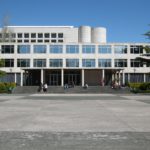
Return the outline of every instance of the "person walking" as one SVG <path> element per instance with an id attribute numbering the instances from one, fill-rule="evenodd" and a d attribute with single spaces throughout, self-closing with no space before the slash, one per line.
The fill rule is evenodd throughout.
<path id="1" fill-rule="evenodd" d="M 43 91 L 46 92 L 47 92 L 48 86 L 46 82 L 44 85 L 44 87 Z"/>

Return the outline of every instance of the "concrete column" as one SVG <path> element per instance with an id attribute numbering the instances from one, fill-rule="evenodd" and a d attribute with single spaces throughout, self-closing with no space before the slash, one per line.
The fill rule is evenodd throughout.
<path id="1" fill-rule="evenodd" d="M 41 69 L 41 82 L 43 85 L 43 69 Z"/>
<path id="2" fill-rule="evenodd" d="M 17 83 L 17 75 L 18 74 L 14 73 L 14 82 Z"/>
<path id="3" fill-rule="evenodd" d="M 20 86 L 23 86 L 23 72 L 21 72 L 21 73 L 20 76 L 21 74 Z"/>
<path id="4" fill-rule="evenodd" d="M 82 69 L 82 86 L 86 85 L 85 84 L 84 81 L 85 83 L 84 79 L 85 81 L 84 76 L 84 69 Z"/>
<path id="5" fill-rule="evenodd" d="M 61 69 L 61 85 L 63 88 L 64 84 L 64 69 Z"/>
<path id="6" fill-rule="evenodd" d="M 128 82 L 130 82 L 130 73 L 128 73 Z"/>
<path id="7" fill-rule="evenodd" d="M 122 71 L 122 80 L 124 86 L 125 84 L 125 74 L 123 70 Z"/>
<path id="8" fill-rule="evenodd" d="M 146 74 L 144 72 L 144 84 L 146 81 Z"/>
<path id="9" fill-rule="evenodd" d="M 104 79 L 105 81 L 105 71 L 106 70 L 102 69 L 102 86 L 105 86 Z"/>
<path id="10" fill-rule="evenodd" d="M 120 86 L 121 83 L 121 77 L 120 70 L 118 74 L 119 75 L 119 79 L 118 82 Z"/>

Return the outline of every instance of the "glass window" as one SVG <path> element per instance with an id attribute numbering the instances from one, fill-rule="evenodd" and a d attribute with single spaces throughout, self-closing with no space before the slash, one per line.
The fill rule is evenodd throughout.
<path id="1" fill-rule="evenodd" d="M 131 45 L 130 48 L 130 53 L 134 54 L 138 54 L 143 53 L 143 46 L 139 45 L 141 46 L 137 45 Z"/>
<path id="2" fill-rule="evenodd" d="M 30 53 L 30 45 L 18 45 L 17 49 L 18 53 Z"/>
<path id="3" fill-rule="evenodd" d="M 101 67 L 111 67 L 111 59 L 99 59 L 98 62 L 98 66 Z"/>
<path id="4" fill-rule="evenodd" d="M 36 38 L 36 33 L 31 33 L 31 38 Z"/>
<path id="5" fill-rule="evenodd" d="M 46 59 L 34 59 L 34 67 L 46 67 Z"/>
<path id="6" fill-rule="evenodd" d="M 115 59 L 115 67 L 127 67 L 127 59 Z"/>
<path id="7" fill-rule="evenodd" d="M 58 33 L 58 38 L 63 38 L 63 33 Z"/>
<path id="8" fill-rule="evenodd" d="M 22 38 L 22 33 L 18 33 L 18 38 Z"/>
<path id="9" fill-rule="evenodd" d="M 49 38 L 50 37 L 49 33 L 45 33 L 44 36 L 45 38 Z"/>
<path id="10" fill-rule="evenodd" d="M 130 66 L 133 67 L 143 67 L 143 64 L 139 61 L 141 60 L 131 59 L 130 62 Z"/>
<path id="11" fill-rule="evenodd" d="M 85 67 L 95 67 L 95 59 L 83 59 L 82 62 L 82 66 Z"/>
<path id="12" fill-rule="evenodd" d="M 2 45 L 2 49 L 1 53 L 14 53 L 14 45 Z"/>
<path id="13" fill-rule="evenodd" d="M 62 67 L 62 63 L 63 65 L 62 61 L 63 63 L 62 59 L 50 59 L 49 62 L 49 66 L 52 67 Z"/>
<path id="14" fill-rule="evenodd" d="M 95 46 L 93 45 L 83 45 L 82 48 L 82 53 L 95 53 Z"/>
<path id="15" fill-rule="evenodd" d="M 79 59 L 66 59 L 66 67 L 79 67 Z"/>
<path id="16" fill-rule="evenodd" d="M 64 43 L 62 42 L 64 41 L 59 39 L 58 42 L 60 43 Z"/>
<path id="17" fill-rule="evenodd" d="M 117 54 L 123 54 L 127 53 L 127 45 L 115 45 L 114 48 L 114 52 Z"/>
<path id="18" fill-rule="evenodd" d="M 79 53 L 79 45 L 66 45 L 66 53 Z"/>
<path id="19" fill-rule="evenodd" d="M 4 59 L 4 67 L 14 67 L 14 59 Z"/>
<path id="20" fill-rule="evenodd" d="M 34 45 L 34 53 L 46 53 L 46 45 Z"/>
<path id="21" fill-rule="evenodd" d="M 99 45 L 98 47 L 98 51 L 99 53 L 104 54 L 111 53 L 112 49 L 111 51 L 111 45 Z"/>
<path id="22" fill-rule="evenodd" d="M 62 53 L 63 49 L 63 45 L 50 45 L 50 53 Z"/>
<path id="23" fill-rule="evenodd" d="M 30 59 L 17 59 L 17 67 L 30 67 Z"/>
<path id="24" fill-rule="evenodd" d="M 54 33 L 51 33 L 51 38 L 56 38 L 56 35 L 58 34 Z"/>
<path id="25" fill-rule="evenodd" d="M 51 40 L 51 43 L 56 43 L 56 40 Z"/>
<path id="26" fill-rule="evenodd" d="M 24 33 L 24 38 L 29 38 L 29 33 Z"/>
<path id="27" fill-rule="evenodd" d="M 38 38 L 43 38 L 43 33 L 38 33 Z"/>

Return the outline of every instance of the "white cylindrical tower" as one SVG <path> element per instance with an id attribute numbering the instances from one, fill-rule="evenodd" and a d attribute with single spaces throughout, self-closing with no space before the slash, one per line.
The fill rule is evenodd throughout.
<path id="1" fill-rule="evenodd" d="M 91 27 L 89 26 L 80 26 L 78 32 L 78 34 L 79 42 L 84 43 L 91 43 Z"/>
<path id="2" fill-rule="evenodd" d="M 100 27 L 95 27 L 97 28 L 92 28 L 91 33 L 91 42 L 94 43 L 106 43 L 106 28 Z"/>

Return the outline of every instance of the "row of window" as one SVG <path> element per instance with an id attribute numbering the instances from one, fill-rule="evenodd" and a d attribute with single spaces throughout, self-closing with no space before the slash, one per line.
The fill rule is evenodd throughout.
<path id="1" fill-rule="evenodd" d="M 112 52 L 112 46 L 110 45 L 98 45 L 98 53 L 105 54 L 111 54 Z M 96 47 L 95 45 L 82 45 L 82 53 L 88 53 L 90 54 L 95 53 Z M 114 48 L 114 53 L 117 54 L 126 54 L 127 52 L 127 46 L 123 45 L 115 45 Z M 49 53 L 63 53 L 63 45 L 50 45 L 49 48 Z M 45 45 L 33 45 L 33 49 L 34 53 L 46 53 L 47 49 L 47 46 Z M 29 45 L 18 45 L 17 48 L 17 52 L 20 53 L 30 53 L 31 50 L 31 46 Z M 79 45 L 66 45 L 66 53 L 79 53 Z M 130 48 L 130 53 L 134 54 L 138 54 L 143 53 L 143 47 L 141 46 L 131 45 Z M 1 53 L 14 53 L 14 45 L 2 45 L 2 49 Z"/>
<path id="2" fill-rule="evenodd" d="M 49 67 L 63 67 L 63 60 L 61 59 L 49 59 Z M 111 59 L 98 59 L 98 67 L 112 67 L 112 63 Z M 82 59 L 82 67 L 95 67 L 96 60 L 94 59 Z M 17 59 L 17 67 L 30 67 L 30 59 Z M 66 59 L 66 67 L 79 67 L 79 59 Z M 36 67 L 46 67 L 46 59 L 34 59 L 33 62 L 33 66 Z M 114 62 L 115 67 L 127 67 L 127 59 L 115 59 Z M 140 63 L 140 61 L 132 59 L 131 58 L 130 65 L 132 67 L 143 67 L 143 64 Z M 14 67 L 14 59 L 4 59 L 4 63 L 5 67 Z M 150 65 L 149 63 L 147 66 L 148 68 Z"/>
<path id="3" fill-rule="evenodd" d="M 6 33 L 4 34 L 0 34 L 0 38 L 34 38 L 32 39 L 37 38 L 63 38 L 64 37 L 63 33 Z"/>

